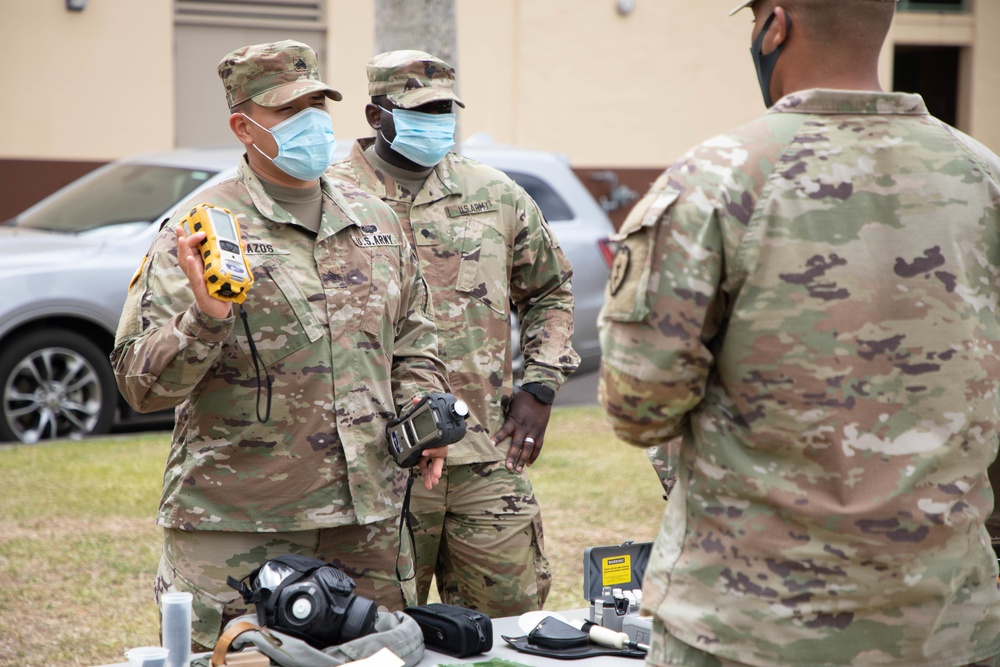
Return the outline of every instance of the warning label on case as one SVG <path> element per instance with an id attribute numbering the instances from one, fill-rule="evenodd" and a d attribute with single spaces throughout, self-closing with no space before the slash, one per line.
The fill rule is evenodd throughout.
<path id="1" fill-rule="evenodd" d="M 629 583 L 631 580 L 631 560 L 629 555 L 623 555 L 602 559 L 602 586 L 612 586 Z"/>

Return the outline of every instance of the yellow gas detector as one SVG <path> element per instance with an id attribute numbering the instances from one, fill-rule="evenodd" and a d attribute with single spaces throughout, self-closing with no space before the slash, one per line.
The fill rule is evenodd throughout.
<path id="1" fill-rule="evenodd" d="M 199 244 L 204 265 L 204 274 L 209 294 L 218 299 L 242 304 L 253 282 L 253 276 L 242 249 L 239 225 L 235 216 L 227 209 L 206 203 L 195 205 L 181 221 L 185 234 L 189 237 L 198 231 L 205 231 L 207 237 Z"/>

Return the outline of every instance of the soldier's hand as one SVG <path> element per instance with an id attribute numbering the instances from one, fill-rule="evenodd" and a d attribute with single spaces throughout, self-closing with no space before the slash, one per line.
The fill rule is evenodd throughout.
<path id="1" fill-rule="evenodd" d="M 543 444 L 544 436 L 551 413 L 551 406 L 540 402 L 527 392 L 518 392 L 512 397 L 504 424 L 491 441 L 495 445 L 510 436 L 511 442 L 505 463 L 508 470 L 522 472 L 525 465 L 529 466 L 534 463 L 540 453 Z"/>
<path id="2" fill-rule="evenodd" d="M 424 450 L 421 454 L 421 460 L 419 464 L 423 479 L 424 485 L 427 490 L 431 490 L 438 482 L 442 475 L 444 462 L 448 452 L 448 446 L 446 446 Z"/>
<path id="3" fill-rule="evenodd" d="M 208 292 L 204 275 L 204 264 L 197 246 L 206 236 L 204 232 L 197 232 L 190 237 L 185 237 L 182 225 L 178 225 L 175 230 L 177 238 L 177 252 L 178 262 L 187 277 L 197 304 L 204 314 L 216 319 L 226 319 L 232 316 L 232 307 L 230 303 L 212 297 Z"/>

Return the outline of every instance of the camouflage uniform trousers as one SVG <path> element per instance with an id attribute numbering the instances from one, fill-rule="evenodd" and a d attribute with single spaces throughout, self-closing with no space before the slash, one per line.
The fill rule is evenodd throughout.
<path id="1" fill-rule="evenodd" d="M 405 539 L 400 554 L 399 519 L 392 519 L 367 525 L 352 525 L 316 530 L 273 533 L 254 533 L 165 529 L 163 550 L 154 586 L 154 596 L 159 607 L 161 594 L 170 591 L 184 591 L 193 593 L 192 650 L 196 652 L 211 651 L 227 622 L 254 610 L 226 582 L 228 575 L 240 580 L 267 560 L 278 556 L 292 554 L 321 559 L 336 566 L 355 581 L 357 595 L 374 600 L 391 611 L 401 610 L 417 600 L 412 571 L 410 540 Z M 401 583 L 396 576 L 397 554 L 400 575 L 408 580 Z"/>
<path id="2" fill-rule="evenodd" d="M 540 511 L 527 474 L 507 471 L 503 461 L 446 466 L 441 481 L 433 490 L 427 491 L 420 482 L 414 484 L 410 509 L 417 553 L 417 588 L 419 604 L 426 604 L 432 577 L 436 577 L 438 591 L 442 602 L 478 610 L 493 618 L 516 615 L 543 607 L 551 585 L 551 573 L 545 556 Z"/>
<path id="3" fill-rule="evenodd" d="M 746 663 L 733 661 L 716 656 L 693 647 L 672 636 L 658 620 L 653 619 L 650 648 L 646 660 L 646 667 L 754 667 Z M 957 665 L 953 667 L 1000 667 L 1000 655 L 993 658 L 963 666 Z M 788 667 L 798 667 L 789 664 Z M 782 664 L 773 662 L 769 664 Z"/>

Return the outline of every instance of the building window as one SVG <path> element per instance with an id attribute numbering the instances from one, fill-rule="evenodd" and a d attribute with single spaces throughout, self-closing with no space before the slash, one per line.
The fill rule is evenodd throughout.
<path id="1" fill-rule="evenodd" d="M 323 17 L 323 0 L 175 0 L 174 10 L 176 23 L 232 26 L 237 25 L 255 27 L 267 26 L 277 30 L 283 28 L 300 28 L 322 23 Z"/>
<path id="2" fill-rule="evenodd" d="M 930 113 L 941 120 L 953 126 L 958 126 L 958 94 L 959 70 L 961 59 L 961 48 L 952 46 L 927 46 L 895 45 L 893 72 L 893 89 L 898 92 L 919 93 L 923 98 Z"/>
<path id="3" fill-rule="evenodd" d="M 969 11 L 969 0 L 899 0 L 898 5 L 899 11 L 922 12 L 936 12 L 965 13 Z"/>
<path id="4" fill-rule="evenodd" d="M 326 53 L 326 0 L 174 0 L 175 104 L 175 146 L 239 146 L 226 121 L 229 115 L 217 69 L 218 63 L 228 53 L 243 46 L 289 39 L 306 43 L 316 50 L 321 74 L 328 76 Z"/>

